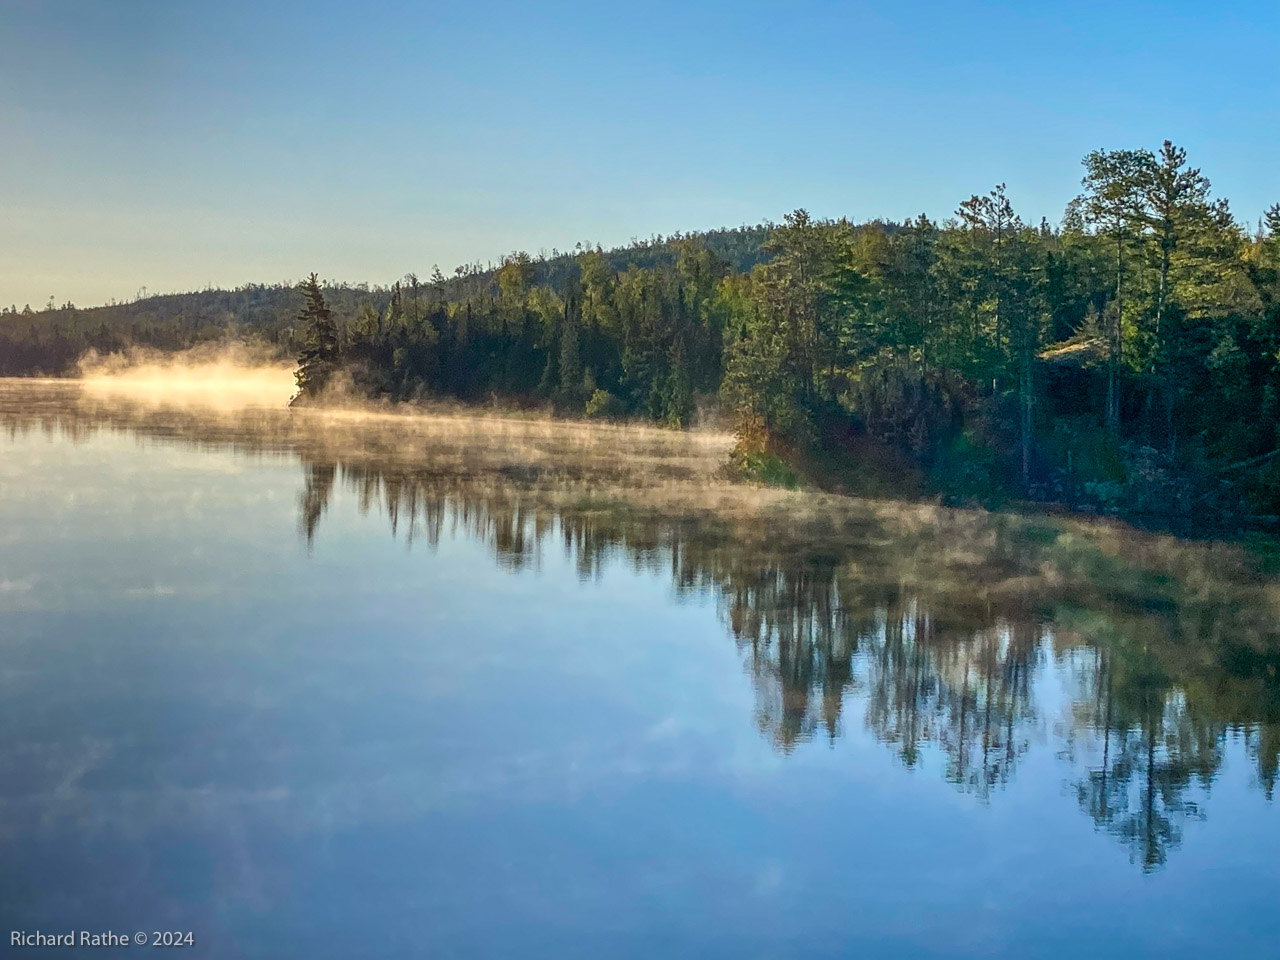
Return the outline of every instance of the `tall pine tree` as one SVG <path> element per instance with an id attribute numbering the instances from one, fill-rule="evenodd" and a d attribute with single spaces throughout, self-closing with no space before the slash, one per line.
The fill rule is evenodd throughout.
<path id="1" fill-rule="evenodd" d="M 317 276 L 314 272 L 299 285 L 305 299 L 304 308 L 297 318 L 302 331 L 302 343 L 298 356 L 298 368 L 294 376 L 299 390 L 298 398 L 317 396 L 321 393 L 338 366 L 340 353 L 338 331 Z"/>

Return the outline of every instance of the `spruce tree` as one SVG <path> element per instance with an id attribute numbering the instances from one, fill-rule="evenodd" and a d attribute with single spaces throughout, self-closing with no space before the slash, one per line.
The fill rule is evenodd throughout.
<path id="1" fill-rule="evenodd" d="M 302 330 L 302 343 L 298 356 L 298 367 L 295 377 L 299 390 L 299 398 L 306 396 L 315 397 L 322 391 L 339 364 L 339 344 L 338 331 L 317 276 L 314 272 L 299 285 L 305 299 L 305 306 L 297 318 Z"/>

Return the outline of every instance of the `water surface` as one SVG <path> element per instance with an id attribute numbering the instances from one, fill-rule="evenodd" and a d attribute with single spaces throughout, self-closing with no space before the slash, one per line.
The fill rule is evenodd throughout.
<path id="1" fill-rule="evenodd" d="M 1114 527 L 745 490 L 718 479 L 723 438 L 511 421 L 145 407 L 64 384 L 0 382 L 0 917 L 10 930 L 192 930 L 198 957 L 1275 957 L 1280 951 L 1280 815 L 1272 799 L 1280 750 L 1280 590 L 1260 558 L 1228 544 L 1188 544 Z"/>

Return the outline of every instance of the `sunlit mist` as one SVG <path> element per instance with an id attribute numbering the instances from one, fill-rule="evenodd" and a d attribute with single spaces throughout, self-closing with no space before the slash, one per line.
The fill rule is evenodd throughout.
<path id="1" fill-rule="evenodd" d="M 293 363 L 273 358 L 266 352 L 240 342 L 205 345 L 175 354 L 133 347 L 129 352 L 100 355 L 92 351 L 81 358 L 78 367 L 81 383 L 89 393 L 120 395 L 138 402 L 166 406 L 194 405 L 228 409 L 250 406 L 285 406 L 294 394 Z"/>

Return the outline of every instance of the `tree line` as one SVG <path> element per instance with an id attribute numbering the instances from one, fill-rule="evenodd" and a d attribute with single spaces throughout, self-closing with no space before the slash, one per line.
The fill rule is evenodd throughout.
<path id="1" fill-rule="evenodd" d="M 900 449 L 947 488 L 976 495 L 1009 493 L 1147 510 L 1209 507 L 1280 511 L 1280 467 L 1276 428 L 1280 400 L 1280 205 L 1272 206 L 1253 229 L 1238 221 L 1181 149 L 1166 141 L 1159 150 L 1098 150 L 1085 158 L 1082 188 L 1058 226 L 1024 223 L 1002 185 L 966 200 L 942 223 L 923 216 L 901 222 L 820 220 L 799 209 L 760 234 L 759 250 L 733 263 L 696 234 L 666 244 L 663 256 L 621 267 L 600 249 L 583 249 L 551 276 L 526 254 L 514 253 L 456 297 L 441 278 L 395 285 L 382 310 L 367 302 L 344 324 L 316 309 L 324 294 L 315 277 L 308 281 L 300 387 L 314 393 L 340 367 L 363 393 L 398 398 L 434 396 L 543 402 L 577 416 L 641 416 L 675 426 L 689 425 L 698 409 L 717 402 L 730 412 L 739 438 L 738 461 L 748 471 L 786 475 L 789 463 L 847 458 L 868 437 Z"/>
<path id="2" fill-rule="evenodd" d="M 284 285 L 152 299 L 95 310 L 8 311 L 0 315 L 0 373 L 59 372 L 87 347 L 105 351 L 133 341 L 178 348 L 235 329 L 298 357 L 301 395 L 318 395 L 337 374 L 360 394 L 397 400 L 436 397 L 549 406 L 566 415 L 640 418 L 686 427 L 707 410 L 725 411 L 740 438 L 734 462 L 748 474 L 781 480 L 846 476 L 873 444 L 894 450 L 933 485 L 962 500 L 1021 496 L 1131 512 L 1280 514 L 1280 203 L 1252 224 L 1241 223 L 1182 149 L 1167 142 L 1157 150 L 1098 150 L 1085 157 L 1081 189 L 1058 224 L 1024 222 L 1003 185 L 962 201 L 950 218 L 858 223 L 795 211 L 776 224 L 655 239 L 612 250 L 588 246 L 548 256 L 514 252 L 495 265 L 472 265 L 375 288 L 321 283 L 314 275 L 298 291 Z"/>

